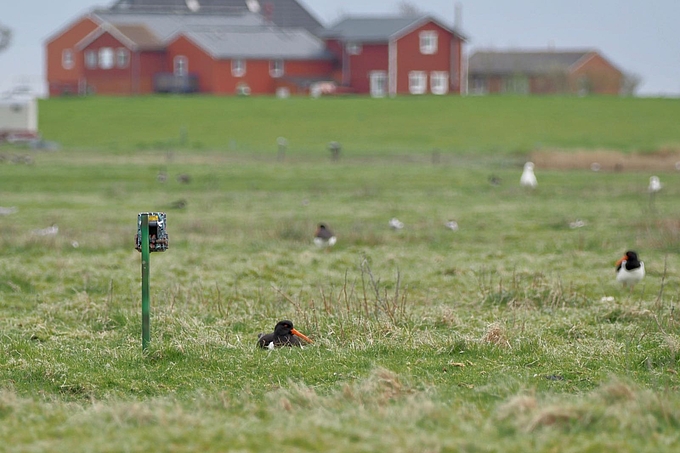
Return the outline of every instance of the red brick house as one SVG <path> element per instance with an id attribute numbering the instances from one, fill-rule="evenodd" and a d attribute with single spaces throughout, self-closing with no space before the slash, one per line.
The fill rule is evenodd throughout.
<path id="1" fill-rule="evenodd" d="M 130 95 L 157 92 L 199 92 L 217 94 L 272 94 L 283 88 L 293 92 L 308 92 L 315 82 L 330 82 L 342 86 L 345 91 L 381 96 L 387 94 L 460 93 L 462 88 L 462 35 L 430 17 L 412 18 L 347 18 L 326 31 L 296 0 L 273 0 L 261 2 L 254 0 L 119 0 L 109 9 L 92 11 L 65 27 L 46 42 L 47 77 L 50 96 L 91 93 Z"/>
<path id="2" fill-rule="evenodd" d="M 158 91 L 204 92 L 218 94 L 235 94 L 238 88 L 254 94 L 273 94 L 279 86 L 292 85 L 290 77 L 303 77 L 307 80 L 328 79 L 333 71 L 333 59 L 322 41 L 304 28 L 279 28 L 257 13 L 244 11 L 234 14 L 153 13 L 103 10 L 90 13 L 71 24 L 47 42 L 47 76 L 50 96 L 79 93 L 118 94 L 125 95 L 150 93 Z"/>
<path id="3" fill-rule="evenodd" d="M 420 17 L 348 17 L 321 33 L 329 48 L 340 62 L 341 73 L 340 78 L 341 85 L 349 87 L 358 93 L 369 93 L 373 96 L 432 93 L 436 94 L 461 93 L 464 86 L 462 46 L 466 38 L 459 32 L 428 16 Z"/>
<path id="4" fill-rule="evenodd" d="M 566 93 L 583 95 L 588 94 L 600 94 L 617 95 L 621 93 L 624 76 L 621 71 L 596 50 L 586 50 L 564 51 L 553 50 L 549 51 L 477 51 L 469 57 L 468 68 L 469 92 L 475 94 L 500 93 L 529 94 L 545 94 Z"/>

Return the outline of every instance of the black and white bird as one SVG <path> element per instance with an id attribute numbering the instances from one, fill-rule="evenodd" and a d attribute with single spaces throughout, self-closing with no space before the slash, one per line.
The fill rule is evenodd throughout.
<path id="1" fill-rule="evenodd" d="M 537 187 L 537 180 L 534 171 L 534 164 L 531 162 L 526 162 L 524 166 L 523 172 L 520 179 L 520 186 L 533 189 Z"/>
<path id="2" fill-rule="evenodd" d="M 286 320 L 282 320 L 276 324 L 273 333 L 264 334 L 262 333 L 258 335 L 258 347 L 265 349 L 273 349 L 277 347 L 288 346 L 301 346 L 304 344 L 299 340 L 302 339 L 309 343 L 313 343 L 311 339 L 294 328 L 292 321 Z"/>
<path id="3" fill-rule="evenodd" d="M 315 233 L 314 242 L 318 247 L 323 248 L 331 247 L 337 242 L 337 238 L 327 225 L 323 223 L 319 223 Z"/>
<path id="4" fill-rule="evenodd" d="M 645 270 L 644 263 L 640 261 L 636 252 L 628 250 L 623 257 L 616 262 L 616 280 L 622 283 L 624 287 L 629 286 L 631 289 L 645 277 Z"/>

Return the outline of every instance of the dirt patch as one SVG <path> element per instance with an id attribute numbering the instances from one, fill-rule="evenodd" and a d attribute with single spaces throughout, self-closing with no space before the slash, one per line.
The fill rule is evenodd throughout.
<path id="1" fill-rule="evenodd" d="M 639 171 L 643 170 L 666 171 L 680 171 L 680 149 L 663 149 L 654 152 L 640 153 L 625 153 L 613 150 L 581 150 L 567 151 L 555 149 L 544 149 L 530 154 L 531 161 L 535 163 L 538 168 L 563 170 L 578 169 L 590 169 L 596 171 Z"/>

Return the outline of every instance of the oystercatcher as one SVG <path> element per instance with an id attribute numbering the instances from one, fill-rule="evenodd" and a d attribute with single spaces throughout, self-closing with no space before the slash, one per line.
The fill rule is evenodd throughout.
<path id="1" fill-rule="evenodd" d="M 632 289 L 634 285 L 641 281 L 645 275 L 644 263 L 638 259 L 638 253 L 628 250 L 622 258 L 617 261 L 616 266 L 616 271 L 617 273 L 616 280 L 622 283 L 624 287 L 628 286 Z"/>
<path id="2" fill-rule="evenodd" d="M 323 223 L 319 223 L 317 228 L 314 239 L 314 243 L 320 248 L 333 246 L 336 243 L 337 239 L 333 232 Z"/>
<path id="3" fill-rule="evenodd" d="M 274 349 L 275 347 L 290 346 L 302 346 L 302 343 L 299 338 L 304 339 L 307 343 L 312 343 L 312 340 L 305 335 L 294 329 L 292 321 L 287 320 L 282 320 L 276 324 L 275 328 L 273 333 L 263 334 L 259 334 L 258 339 L 258 347 L 266 349 Z"/>
<path id="4" fill-rule="evenodd" d="M 534 164 L 531 162 L 526 162 L 524 166 L 523 172 L 520 179 L 520 184 L 522 187 L 535 188 L 537 187 L 537 181 L 536 177 L 534 173 Z"/>

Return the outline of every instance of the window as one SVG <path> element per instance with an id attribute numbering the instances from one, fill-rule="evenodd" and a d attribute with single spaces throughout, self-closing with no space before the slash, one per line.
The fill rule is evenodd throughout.
<path id="1" fill-rule="evenodd" d="M 384 97 L 386 93 L 387 83 L 387 75 L 385 71 L 372 71 L 370 74 L 370 93 L 372 97 Z"/>
<path id="2" fill-rule="evenodd" d="M 93 50 L 87 50 L 85 53 L 85 65 L 87 69 L 92 69 L 96 68 L 98 63 L 97 52 Z"/>
<path id="3" fill-rule="evenodd" d="M 503 79 L 502 88 L 502 92 L 512 94 L 529 94 L 529 82 L 528 77 L 523 75 L 518 74 L 516 75 L 510 76 Z"/>
<path id="4" fill-rule="evenodd" d="M 473 94 L 486 94 L 488 90 L 487 89 L 487 82 L 486 78 L 478 76 L 476 76 L 472 78 L 472 88 L 471 90 Z"/>
<path id="5" fill-rule="evenodd" d="M 449 76 L 448 72 L 440 71 L 433 71 L 430 75 L 430 89 L 433 94 L 442 95 L 447 93 L 448 91 Z"/>
<path id="6" fill-rule="evenodd" d="M 423 54 L 436 54 L 438 46 L 437 33 L 436 31 L 423 31 L 419 34 L 420 44 L 420 52 Z"/>
<path id="7" fill-rule="evenodd" d="M 120 68 L 124 68 L 128 66 L 129 62 L 129 51 L 125 48 L 118 48 L 116 54 L 116 59 L 117 67 Z"/>
<path id="8" fill-rule="evenodd" d="M 240 77 L 244 75 L 246 71 L 246 64 L 245 60 L 241 59 L 233 59 L 231 62 L 231 71 L 233 76 L 236 77 Z"/>
<path id="9" fill-rule="evenodd" d="M 426 92 L 427 84 L 427 74 L 423 71 L 409 71 L 409 92 L 412 94 L 423 94 Z"/>
<path id="10" fill-rule="evenodd" d="M 176 55 L 173 60 L 173 72 L 175 76 L 184 76 L 188 75 L 188 60 L 186 56 L 180 55 Z"/>
<path id="11" fill-rule="evenodd" d="M 114 65 L 114 52 L 112 48 L 106 47 L 104 48 L 100 48 L 98 57 L 99 65 L 100 69 L 111 69 Z"/>
<path id="12" fill-rule="evenodd" d="M 270 63 L 270 73 L 271 77 L 281 77 L 284 73 L 284 64 L 283 60 L 278 59 L 280 60 L 271 60 Z"/>
<path id="13" fill-rule="evenodd" d="M 346 46 L 346 50 L 349 55 L 357 55 L 361 54 L 362 50 L 362 46 L 360 43 L 352 42 L 348 42 Z"/>
<path id="14" fill-rule="evenodd" d="M 74 55 L 72 49 L 64 49 L 62 53 L 62 65 L 64 69 L 72 69 L 74 66 Z"/>

